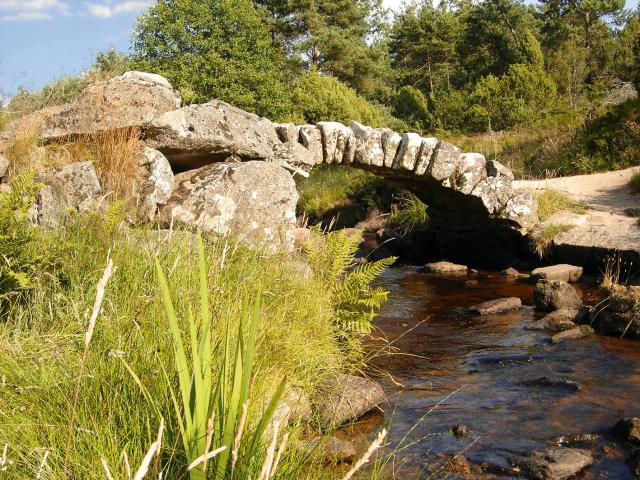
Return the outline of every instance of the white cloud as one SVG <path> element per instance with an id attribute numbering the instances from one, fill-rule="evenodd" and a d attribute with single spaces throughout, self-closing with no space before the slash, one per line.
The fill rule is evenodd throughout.
<path id="1" fill-rule="evenodd" d="M 50 19 L 55 13 L 65 14 L 69 14 L 69 5 L 65 2 L 61 0 L 0 0 L 0 20 L 9 21 L 24 21 Z"/>
<path id="2" fill-rule="evenodd" d="M 103 18 L 109 18 L 126 13 L 136 13 L 142 10 L 154 2 L 151 0 L 127 0 L 125 1 L 121 1 L 114 4 L 110 2 L 106 3 L 97 3 L 85 2 L 86 7 L 91 15 Z"/>

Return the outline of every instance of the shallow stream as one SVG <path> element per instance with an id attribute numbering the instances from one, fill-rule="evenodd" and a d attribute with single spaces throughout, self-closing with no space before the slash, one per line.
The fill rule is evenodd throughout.
<path id="1" fill-rule="evenodd" d="M 590 440 L 569 444 L 591 449 L 597 460 L 580 478 L 625 480 L 633 478 L 624 463 L 624 450 L 608 432 L 620 418 L 640 414 L 640 342 L 595 336 L 552 345 L 548 334 L 526 330 L 526 326 L 542 316 L 532 307 L 533 285 L 496 274 L 480 273 L 476 276 L 445 276 L 428 274 L 413 266 L 389 269 L 379 282 L 391 293 L 375 322 L 377 330 L 373 336 L 386 339 L 396 351 L 390 355 L 380 354 L 372 361 L 373 369 L 388 372 L 387 379 L 382 381 L 390 402 L 384 414 L 370 415 L 361 425 L 362 431 L 381 421 L 390 422 L 390 446 L 400 446 L 395 461 L 396 478 L 407 479 L 430 478 L 501 478 L 500 471 L 514 455 L 551 444 L 555 437 L 597 433 Z M 458 309 L 487 300 L 511 296 L 520 297 L 525 305 L 523 311 L 483 317 L 463 315 Z M 469 477 L 451 472 L 450 458 L 460 454 L 474 464 L 485 464 L 482 475 Z M 585 282 L 576 286 L 582 293 L 586 303 L 595 303 L 595 285 Z M 456 438 L 450 430 L 461 423 L 471 430 L 466 438 Z M 548 386 L 537 384 L 542 376 L 560 382 L 579 382 L 581 389 L 572 383 Z M 374 338 L 369 343 L 374 349 L 382 343 Z"/>

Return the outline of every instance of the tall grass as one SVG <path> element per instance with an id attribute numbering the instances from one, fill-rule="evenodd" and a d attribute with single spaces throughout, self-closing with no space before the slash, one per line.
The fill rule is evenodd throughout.
<path id="1" fill-rule="evenodd" d="M 148 477 L 183 478 L 193 455 L 187 455 L 167 378 L 178 378 L 172 336 L 165 318 L 155 259 L 163 266 L 169 288 L 174 293 L 175 312 L 188 312 L 188 304 L 196 304 L 200 294 L 202 277 L 198 278 L 198 247 L 191 233 L 174 231 L 171 239 L 147 231 L 108 229 L 102 215 L 74 218 L 64 231 L 50 232 L 39 241 L 41 250 L 56 247 L 63 273 L 55 276 L 45 272 L 35 278 L 35 284 L 24 302 L 12 302 L 6 309 L 0 329 L 0 446 L 7 445 L 7 458 L 12 462 L 5 475 L 9 478 L 35 478 L 45 451 L 49 452 L 43 475 L 71 478 L 104 478 L 103 459 L 115 478 L 128 478 L 126 465 L 140 465 L 164 418 L 165 424 L 160 460 L 150 463 Z M 237 472 L 242 472 L 248 440 L 257 429 L 264 407 L 261 399 L 273 398 L 285 376 L 289 385 L 309 392 L 322 377 L 344 369 L 348 363 L 336 340 L 330 289 L 321 279 L 304 277 L 294 259 L 264 256 L 227 240 L 204 241 L 211 319 L 211 337 L 215 342 L 228 337 L 230 358 L 234 359 L 243 311 L 253 319 L 254 312 L 246 307 L 259 284 L 265 287 L 256 321 L 251 320 L 256 335 L 252 373 L 250 399 L 243 439 L 236 461 Z M 73 409 L 74 386 L 80 369 L 88 316 L 94 302 L 96 284 L 102 273 L 104 259 L 109 252 L 117 269 L 110 282 L 86 360 L 73 428 L 74 441 L 64 468 L 70 413 Z M 230 424 L 239 431 L 242 401 L 236 403 L 236 422 L 220 413 L 213 446 L 229 445 Z M 261 445 L 249 466 L 259 470 L 267 453 Z M 284 454 L 287 471 L 299 473 L 295 454 Z M 188 314 L 177 317 L 181 331 L 189 331 Z M 242 353 L 246 357 L 248 323 L 245 319 Z M 214 378 L 220 367 L 214 358 L 209 363 Z M 233 456 L 232 447 L 226 469 L 230 468 Z"/>
<path id="2" fill-rule="evenodd" d="M 554 190 L 546 190 L 538 196 L 538 217 L 540 221 L 545 221 L 554 215 L 561 212 L 567 212 L 579 214 L 583 214 L 587 212 L 587 207 L 584 203 L 575 201 L 565 194 Z"/>
<path id="3" fill-rule="evenodd" d="M 629 183 L 629 185 L 631 189 L 634 193 L 640 193 L 640 172 L 633 175 Z"/>
<path id="4" fill-rule="evenodd" d="M 413 194 L 407 193 L 396 197 L 400 204 L 392 211 L 387 220 L 387 224 L 392 230 L 396 232 L 402 237 L 406 237 L 426 223 L 427 219 L 427 206 Z"/>

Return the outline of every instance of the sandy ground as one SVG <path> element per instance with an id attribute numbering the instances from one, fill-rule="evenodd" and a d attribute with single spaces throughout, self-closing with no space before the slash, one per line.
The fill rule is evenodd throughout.
<path id="1" fill-rule="evenodd" d="M 544 180 L 518 181 L 514 182 L 515 187 L 538 191 L 550 189 L 565 193 L 573 199 L 583 202 L 590 208 L 586 215 L 562 214 L 553 217 L 546 223 L 567 223 L 575 225 L 573 229 L 558 236 L 555 243 L 583 246 L 591 246 L 617 250 L 628 250 L 640 252 L 640 194 L 633 193 L 628 185 L 632 176 L 640 171 L 640 166 L 623 170 L 589 175 L 565 177 Z"/>

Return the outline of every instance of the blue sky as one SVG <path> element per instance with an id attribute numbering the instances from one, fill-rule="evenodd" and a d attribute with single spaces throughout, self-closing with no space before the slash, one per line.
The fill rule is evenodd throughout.
<path id="1" fill-rule="evenodd" d="M 127 50 L 130 45 L 130 33 L 137 15 L 154 0 L 0 0 L 0 96 L 12 96 L 21 85 L 29 89 L 40 88 L 43 84 L 59 77 L 80 73 L 92 64 L 97 52 L 113 47 L 117 50 Z M 397 10 L 404 0 L 383 0 L 386 7 Z M 638 0 L 627 0 L 627 7 L 635 6 Z"/>

